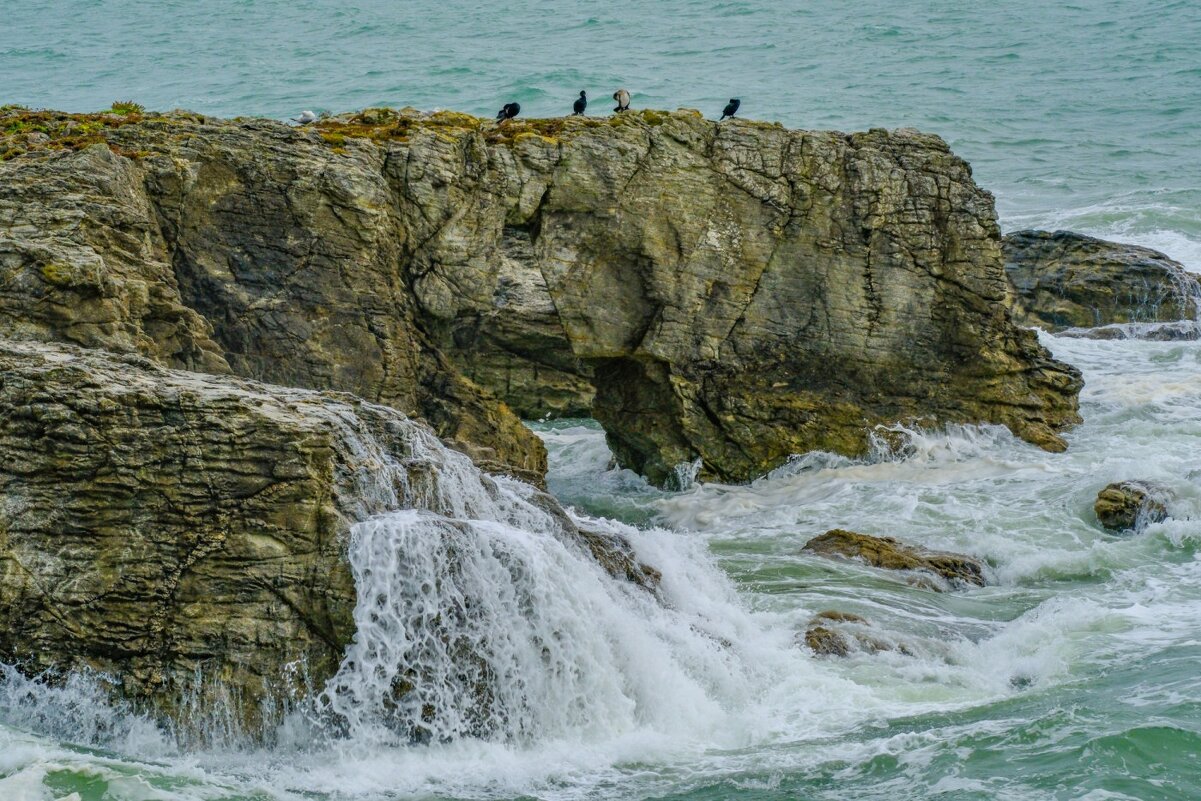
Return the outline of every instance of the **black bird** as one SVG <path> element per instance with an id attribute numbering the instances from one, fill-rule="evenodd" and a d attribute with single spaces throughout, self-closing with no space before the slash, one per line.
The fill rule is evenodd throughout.
<path id="1" fill-rule="evenodd" d="M 629 109 L 630 99 L 630 94 L 625 88 L 619 88 L 613 95 L 614 100 L 616 101 L 618 105 L 614 110 L 616 112 L 623 112 Z"/>
<path id="2" fill-rule="evenodd" d="M 584 114 L 587 104 L 586 92 L 582 89 L 579 94 L 579 98 L 574 101 L 573 107 L 574 115 L 580 115 Z"/>
<path id="3" fill-rule="evenodd" d="M 520 113 L 520 105 L 515 102 L 507 103 L 501 108 L 496 117 L 497 121 L 500 122 L 514 118 Z"/>
<path id="4" fill-rule="evenodd" d="M 721 120 L 723 120 L 729 117 L 734 117 L 740 106 L 740 100 L 736 98 L 731 98 L 728 104 L 725 106 Z"/>

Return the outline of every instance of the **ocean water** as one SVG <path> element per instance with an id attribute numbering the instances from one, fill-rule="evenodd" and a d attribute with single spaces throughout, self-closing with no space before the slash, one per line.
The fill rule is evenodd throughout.
<path id="1" fill-rule="evenodd" d="M 428 639 L 422 662 L 444 708 L 459 710 L 427 745 L 401 743 L 373 715 L 374 677 L 347 675 L 352 735 L 329 741 L 291 720 L 269 749 L 236 740 L 184 748 L 147 720 L 105 703 L 86 677 L 52 689 L 0 671 L 0 801 L 295 801 L 315 799 L 884 799 L 1148 801 L 1201 798 L 1201 344 L 1043 338 L 1047 347 L 1084 372 L 1083 417 L 1066 454 L 1046 454 L 991 426 L 903 432 L 906 447 L 859 462 L 812 453 L 747 486 L 702 485 L 667 494 L 612 466 L 600 430 L 588 420 L 537 423 L 551 453 L 550 489 L 590 525 L 628 536 L 641 558 L 663 570 L 663 608 L 557 544 L 514 486 L 486 503 L 463 466 L 446 463 L 461 488 L 438 517 L 398 513 L 356 528 L 352 554 L 390 610 L 359 646 L 385 654 L 406 634 L 394 625 L 420 603 L 400 575 L 446 576 L 446 546 L 465 558 L 446 599 L 487 613 L 463 622 L 458 636 L 507 643 L 488 652 L 501 723 L 487 740 L 459 736 L 479 723 L 438 643 Z M 530 117 L 563 113 L 581 88 L 590 91 L 593 113 L 608 113 L 613 88 L 629 87 L 635 106 L 696 107 L 715 117 L 730 96 L 742 98 L 742 115 L 810 128 L 918 127 L 942 134 L 996 196 L 1003 229 L 1061 227 L 1156 247 L 1201 273 L 1201 13 L 1191 0 L 961 3 L 703 1 L 643 3 L 267 0 L 4 0 L 0 9 L 0 103 L 95 111 L 118 99 L 220 115 L 294 116 L 304 109 L 339 111 L 380 104 L 451 108 L 487 115 L 514 99 Z M 839 526 L 983 557 L 990 586 L 940 595 L 868 569 L 802 555 L 805 540 Z M 1101 485 L 1129 477 L 1156 480 L 1172 490 L 1171 518 L 1124 537 L 1100 530 L 1090 508 Z M 864 615 L 872 636 L 897 650 L 815 659 L 794 643 L 814 613 L 832 608 Z"/>

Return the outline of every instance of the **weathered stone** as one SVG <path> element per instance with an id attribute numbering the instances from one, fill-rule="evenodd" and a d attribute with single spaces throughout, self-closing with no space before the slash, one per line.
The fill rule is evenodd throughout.
<path id="1" fill-rule="evenodd" d="M 415 290 L 448 352 L 455 352 L 454 336 L 484 316 L 496 327 L 507 312 L 496 299 L 523 267 L 530 276 L 519 285 L 546 292 L 537 307 L 556 310 L 566 344 L 549 324 L 530 337 L 528 350 L 553 355 L 557 378 L 589 375 L 572 367 L 568 353 L 589 366 L 596 395 L 592 408 L 620 462 L 662 483 L 679 464 L 701 460 L 700 478 L 745 481 L 777 465 L 793 453 L 820 448 L 858 455 L 867 449 L 866 431 L 876 423 L 904 419 L 1001 422 L 1043 448 L 1063 449 L 1057 431 L 1075 421 L 1079 375 L 1052 360 L 1027 333 L 1013 327 L 1002 307 L 1008 294 L 991 198 L 971 181 L 969 169 L 938 138 L 907 131 L 854 134 L 792 131 L 748 121 L 719 127 L 692 114 L 655 112 L 599 121 L 538 121 L 478 141 L 472 131 L 411 140 L 407 163 L 421 146 L 422 162 L 451 167 L 444 193 L 421 192 L 428 219 L 446 221 L 425 243 Z M 505 382 L 488 385 L 504 398 L 513 394 L 511 359 L 490 370 Z M 512 355 L 524 335 L 515 322 L 498 349 Z M 460 362 L 480 353 L 479 337 L 468 336 Z M 514 402 L 536 413 L 524 384 Z"/>
<path id="2" fill-rule="evenodd" d="M 906 655 L 912 655 L 910 648 L 903 644 L 895 645 L 872 635 L 868 629 L 870 622 L 856 614 L 830 610 L 825 610 L 814 615 L 804 635 L 804 643 L 815 655 L 846 657 L 853 650 L 870 653 L 894 650 Z"/>
<path id="3" fill-rule="evenodd" d="M 1098 521 L 1106 528 L 1113 530 L 1137 530 L 1150 523 L 1159 522 L 1167 518 L 1168 492 L 1163 488 L 1150 482 L 1134 481 L 1122 481 L 1109 484 L 1099 492 L 1094 507 Z"/>
<path id="4" fill-rule="evenodd" d="M 121 130 L 143 156 L 136 160 L 116 155 L 105 144 L 94 144 L 76 153 L 3 162 L 0 173 L 0 336 L 58 341 L 146 355 L 167 366 L 238 375 L 288 386 L 345 390 L 428 419 L 440 434 L 486 469 L 509 472 L 540 484 L 545 471 L 545 448 L 508 408 L 467 379 L 432 345 L 420 327 L 402 271 L 403 234 L 383 172 L 384 151 L 373 148 L 354 161 L 337 155 L 321 141 L 296 140 L 293 130 L 271 123 L 204 125 L 183 117 L 166 126 L 130 125 Z"/>
<path id="5" fill-rule="evenodd" d="M 230 377 L 166 370 L 141 357 L 53 344 L 0 340 L 0 661 L 19 664 L 24 671 L 93 669 L 114 678 L 123 697 L 178 719 L 225 705 L 238 722 L 257 731 L 267 700 L 286 701 L 322 684 L 335 672 L 354 633 L 355 588 L 346 555 L 350 525 L 398 506 L 448 514 L 440 485 L 450 456 L 428 428 L 389 408 L 344 394 L 283 388 Z M 607 571 L 653 591 L 660 574 L 638 562 L 626 540 L 581 532 L 553 498 L 529 487 L 528 498 L 551 515 L 544 531 L 594 555 Z M 488 493 L 498 492 L 493 479 L 475 473 Z"/>
<path id="6" fill-rule="evenodd" d="M 818 555 L 860 560 L 874 567 L 890 570 L 927 572 L 955 584 L 967 584 L 981 586 L 985 584 L 983 563 L 972 557 L 954 553 L 925 550 L 904 544 L 891 537 L 876 537 L 836 528 L 812 539 L 801 550 Z"/>
<path id="7" fill-rule="evenodd" d="M 1007 234 L 1003 239 L 1006 272 L 1015 289 L 1014 315 L 1023 323 L 1055 331 L 1073 328 L 1085 329 L 1122 323 L 1196 321 L 1201 310 L 1201 285 L 1195 276 L 1164 254 L 1148 248 L 1107 241 L 1067 231 L 1052 232 L 1027 230 Z"/>
<path id="8" fill-rule="evenodd" d="M 738 119 L 718 126 L 693 112 L 637 112 L 604 119 L 514 120 L 502 127 L 463 114 L 373 111 L 298 129 L 263 120 L 221 121 L 180 114 L 97 120 L 100 131 L 75 138 L 53 120 L 51 141 L 0 164 L 0 198 L 19 194 L 21 203 L 0 203 L 0 229 L 20 255 L 6 270 L 0 297 L 0 334 L 135 350 L 172 366 L 214 370 L 303 387 L 342 389 L 419 414 L 486 464 L 534 477 L 545 467 L 542 446 L 488 390 L 530 416 L 580 413 L 589 402 L 620 462 L 662 483 L 677 465 L 701 461 L 700 478 L 746 481 L 800 452 L 819 449 L 862 455 L 872 426 L 896 421 L 1000 423 L 1048 450 L 1066 447 L 1057 432 L 1077 421 L 1078 372 L 1051 359 L 1032 334 L 1011 324 L 994 205 L 940 138 L 911 131 L 807 132 Z M 45 209 L 79 222 L 82 234 L 42 255 L 28 241 L 43 239 Z M 56 271 L 61 252 L 92 271 Z M 48 308 L 31 327 L 27 310 L 52 295 Z M 135 281 L 157 300 L 142 303 Z"/>
<path id="9" fill-rule="evenodd" d="M 582 541 L 588 548 L 594 559 L 613 577 L 626 580 L 653 593 L 658 590 L 663 574 L 655 568 L 638 561 L 628 540 L 621 536 L 579 528 L 578 532 Z"/>
<path id="10" fill-rule="evenodd" d="M 850 644 L 845 636 L 825 626 L 817 625 L 812 625 L 806 631 L 804 639 L 805 643 L 816 656 L 834 656 L 845 657 L 850 653 Z"/>

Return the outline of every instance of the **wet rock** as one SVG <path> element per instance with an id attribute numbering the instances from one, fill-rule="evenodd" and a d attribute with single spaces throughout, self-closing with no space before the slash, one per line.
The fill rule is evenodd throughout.
<path id="1" fill-rule="evenodd" d="M 463 490 L 462 461 L 444 447 L 426 424 L 347 394 L 285 388 L 232 377 L 168 370 L 145 358 L 57 344 L 0 340 L 0 662 L 17 664 L 27 674 L 89 670 L 110 677 L 123 698 L 172 718 L 186 728 L 191 713 L 227 713 L 251 733 L 335 673 L 355 632 L 356 590 L 347 554 L 350 525 L 399 506 L 446 514 L 443 497 Z M 549 533 L 587 548 L 608 571 L 653 591 L 659 573 L 637 561 L 627 540 L 598 533 L 581 534 L 553 497 L 525 486 L 529 499 L 550 513 Z M 501 492 L 494 479 L 472 472 L 488 494 Z M 402 696 L 412 685 L 406 680 L 393 689 Z"/>
<path id="2" fill-rule="evenodd" d="M 804 637 L 805 643 L 816 656 L 834 656 L 845 657 L 850 653 L 850 644 L 845 636 L 825 626 L 819 625 L 812 625 L 807 630 Z"/>
<path id="3" fill-rule="evenodd" d="M 1167 518 L 1167 503 L 1170 496 L 1166 489 L 1151 482 L 1135 481 L 1122 481 L 1109 484 L 1099 492 L 1094 507 L 1098 521 L 1106 528 L 1113 530 L 1138 530 L 1150 523 L 1159 522 Z"/>
<path id="4" fill-rule="evenodd" d="M 1015 290 L 1015 314 L 1021 322 L 1056 332 L 1067 329 L 1094 329 L 1111 324 L 1196 321 L 1201 310 L 1201 285 L 1196 277 L 1164 254 L 1148 248 L 1102 240 L 1067 231 L 1050 232 L 1029 230 L 1010 233 L 1003 238 L 1006 272 Z M 1111 338 L 1103 330 L 1097 338 Z"/>
<path id="5" fill-rule="evenodd" d="M 933 574 L 951 583 L 981 586 L 985 584 L 983 563 L 970 556 L 945 552 L 929 551 L 904 544 L 891 537 L 876 537 L 836 528 L 807 542 L 802 550 L 816 555 L 860 560 L 874 567 L 890 570 L 915 571 Z M 930 587 L 939 589 L 935 584 Z"/>
<path id="6" fill-rule="evenodd" d="M 613 577 L 628 581 L 652 593 L 657 593 L 662 579 L 662 572 L 638 560 L 629 541 L 619 535 L 589 530 L 581 527 L 578 531 L 581 541 L 585 544 L 595 560 Z"/>
<path id="7" fill-rule="evenodd" d="M 895 650 L 906 655 L 912 655 L 910 648 L 903 644 L 893 644 L 871 634 L 868 629 L 870 622 L 857 614 L 826 609 L 814 615 L 804 635 L 804 643 L 815 655 L 846 657 L 853 651 L 876 653 Z"/>

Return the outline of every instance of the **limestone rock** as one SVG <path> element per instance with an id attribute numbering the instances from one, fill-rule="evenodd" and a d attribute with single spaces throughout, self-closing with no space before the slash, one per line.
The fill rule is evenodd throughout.
<path id="1" fill-rule="evenodd" d="M 1122 481 L 1109 484 L 1099 492 L 1094 507 L 1095 514 L 1103 527 L 1113 530 L 1137 530 L 1150 523 L 1159 522 L 1167 518 L 1167 503 L 1169 496 L 1165 489 L 1152 483 L 1140 481 Z"/>
<path id="2" fill-rule="evenodd" d="M 428 419 L 441 434 L 488 469 L 509 472 L 540 484 L 545 471 L 545 449 L 507 407 L 462 375 L 422 332 L 402 271 L 404 235 L 383 170 L 384 152 L 374 148 L 350 160 L 282 125 L 265 122 L 206 124 L 186 115 L 124 126 L 109 133 L 126 145 L 95 143 L 76 152 L 34 154 L 0 163 L 0 336 L 67 342 L 148 356 L 166 366 L 237 375 L 289 386 L 348 391 Z M 110 147 L 139 157 L 118 156 Z"/>
<path id="3" fill-rule="evenodd" d="M 926 572 L 940 577 L 953 585 L 962 584 L 981 586 L 985 584 L 983 563 L 970 556 L 945 552 L 929 551 L 904 544 L 891 537 L 877 537 L 836 528 L 812 539 L 803 546 L 802 550 L 817 555 L 860 560 L 874 567 L 890 570 Z M 932 584 L 931 589 L 941 589 Z"/>
<path id="4" fill-rule="evenodd" d="M 661 571 L 638 561 L 628 540 L 621 536 L 579 528 L 580 538 L 587 547 L 595 560 L 613 577 L 629 581 L 637 586 L 653 593 L 657 591 L 662 578 Z"/>
<path id="5" fill-rule="evenodd" d="M 745 121 L 719 127 L 691 113 L 645 112 L 607 120 L 531 121 L 482 138 L 469 128 L 420 137 L 409 127 L 405 162 L 439 165 L 446 189 L 433 193 L 410 180 L 406 187 L 437 227 L 414 258 L 416 295 L 446 351 L 456 352 L 455 335 L 487 318 L 496 330 L 508 313 L 497 301 L 519 264 L 532 276 L 520 285 L 546 293 L 536 306 L 556 311 L 563 341 L 552 323 L 527 336 L 516 320 L 489 350 L 515 354 L 519 340 L 551 359 L 563 386 L 573 385 L 568 375 L 590 378 L 597 391 L 592 407 L 619 461 L 662 484 L 679 464 L 702 460 L 700 478 L 742 481 L 762 474 L 795 453 L 821 448 L 856 455 L 867 450 L 866 431 L 876 423 L 904 419 L 1000 422 L 1044 448 L 1062 450 L 1058 430 L 1077 421 L 1078 372 L 1052 360 L 1029 334 L 1013 326 L 1003 307 L 1008 294 L 991 197 L 972 182 L 969 168 L 935 137 L 909 131 L 854 133 L 796 131 Z M 512 398 L 512 360 L 508 358 L 489 373 L 505 377 L 489 387 Z M 459 361 L 482 354 L 479 337 L 467 336 Z M 513 402 L 532 412 L 524 387 Z M 588 371 L 576 369 L 567 354 L 587 365 Z"/>
<path id="6" fill-rule="evenodd" d="M 1006 272 L 1016 291 L 1015 314 L 1021 321 L 1053 331 L 1076 328 L 1087 329 L 1122 323 L 1196 321 L 1201 310 L 1201 285 L 1196 277 L 1166 255 L 1152 249 L 1098 239 L 1068 231 L 1053 232 L 1026 230 L 1007 234 L 1003 239 Z"/>
<path id="7" fill-rule="evenodd" d="M 464 491 L 459 478 L 442 487 L 450 455 L 428 428 L 396 411 L 343 393 L 317 392 L 156 367 L 149 359 L 61 345 L 0 339 L 0 661 L 18 664 L 24 671 L 93 669 L 113 678 L 122 697 L 186 723 L 189 710 L 228 709 L 235 720 L 256 731 L 271 700 L 284 703 L 325 682 L 336 670 L 354 633 L 355 586 L 347 559 L 348 529 L 369 516 L 400 507 L 450 514 L 443 496 Z M 627 541 L 597 533 L 582 533 L 549 495 L 526 487 L 528 498 L 551 516 L 542 530 L 596 557 L 609 572 L 653 590 L 659 573 L 637 561 Z M 486 493 L 497 493 L 494 480 L 474 473 Z"/>
<path id="8" fill-rule="evenodd" d="M 502 127 L 467 115 L 375 109 L 298 128 L 262 120 L 221 121 L 184 114 L 42 120 L 51 140 L 0 161 L 0 198 L 21 198 L 0 206 L 0 242 L 12 253 L 0 278 L 0 334 L 136 351 L 171 366 L 220 371 L 288 385 L 345 390 L 420 415 L 487 465 L 536 478 L 546 466 L 541 444 L 497 398 L 529 416 L 581 413 L 589 403 L 620 462 L 662 483 L 677 465 L 701 460 L 700 478 L 741 481 L 760 476 L 795 453 L 819 449 L 862 455 L 873 425 L 898 421 L 1000 423 L 1043 448 L 1063 450 L 1061 430 L 1077 421 L 1078 372 L 1052 360 L 1031 333 L 1012 324 L 993 202 L 941 139 L 909 130 L 856 133 L 795 131 L 742 119 L 717 125 L 694 112 L 633 112 L 606 119 L 514 120 Z M 57 251 L 37 251 L 48 230 L 68 230 L 79 227 Z M 67 127 L 91 125 L 83 138 Z"/>
<path id="9" fill-rule="evenodd" d="M 834 656 L 845 657 L 850 653 L 850 645 L 845 636 L 823 625 L 811 625 L 806 631 L 804 638 L 805 643 L 816 656 Z"/>

